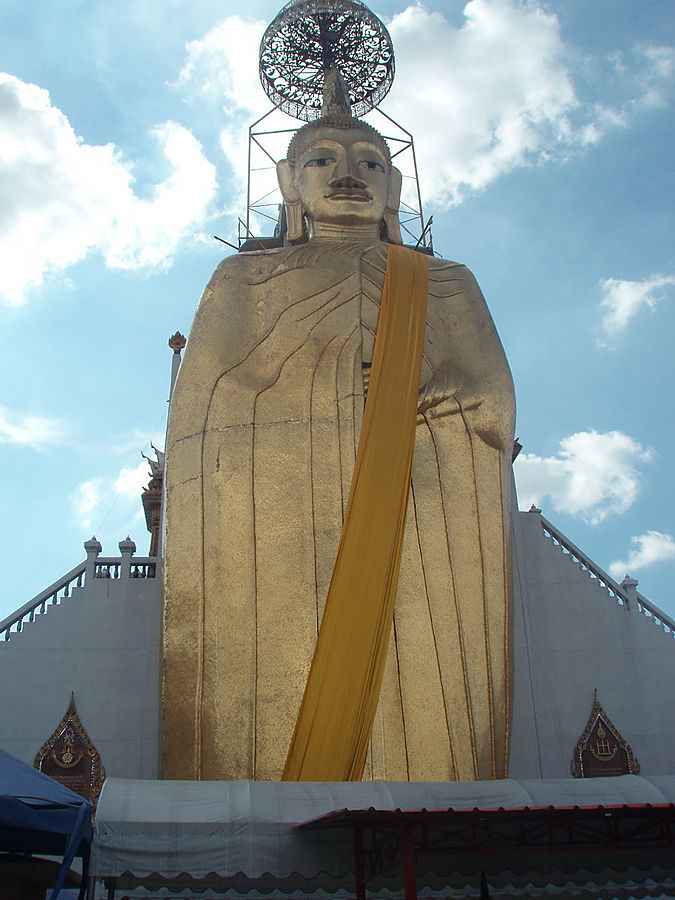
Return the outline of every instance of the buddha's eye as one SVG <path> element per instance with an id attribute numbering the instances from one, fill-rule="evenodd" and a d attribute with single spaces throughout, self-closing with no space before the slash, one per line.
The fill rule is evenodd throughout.
<path id="1" fill-rule="evenodd" d="M 376 161 L 372 160 L 360 160 L 360 165 L 369 170 L 381 172 L 385 172 L 384 166 L 380 163 Z"/>
<path id="2" fill-rule="evenodd" d="M 320 158 L 310 159 L 305 163 L 305 167 L 324 167 L 334 163 L 336 159 L 329 157 L 318 157 Z"/>

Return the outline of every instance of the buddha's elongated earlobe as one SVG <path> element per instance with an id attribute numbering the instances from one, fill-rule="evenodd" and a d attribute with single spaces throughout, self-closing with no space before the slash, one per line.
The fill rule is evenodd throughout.
<path id="1" fill-rule="evenodd" d="M 396 244 L 403 244 L 398 213 L 399 207 L 402 182 L 402 176 L 400 172 L 397 168 L 392 166 L 389 175 L 389 184 L 387 200 L 387 205 L 383 216 L 386 229 L 386 233 L 388 242 Z"/>
<path id="2" fill-rule="evenodd" d="M 292 168 L 287 160 L 281 160 L 276 167 L 279 186 L 281 191 L 285 206 L 287 225 L 287 237 L 290 242 L 297 242 L 304 239 L 303 218 L 303 211 L 299 193 L 294 185 Z"/>
<path id="3" fill-rule="evenodd" d="M 285 202 L 287 226 L 287 238 L 289 242 L 297 242 L 303 240 L 305 236 L 303 226 L 303 213 L 301 203 L 291 203 Z"/>

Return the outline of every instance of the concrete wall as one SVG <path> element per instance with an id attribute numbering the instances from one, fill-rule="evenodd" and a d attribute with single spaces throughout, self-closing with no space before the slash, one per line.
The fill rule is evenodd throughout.
<path id="1" fill-rule="evenodd" d="M 675 773 L 675 638 L 640 612 L 635 601 L 627 609 L 543 532 L 539 513 L 516 513 L 515 528 L 514 711 L 510 774 L 517 778 L 556 778 L 569 776 L 574 747 L 588 720 L 597 687 L 599 701 L 612 722 L 632 748 L 645 775 Z"/>
<path id="2" fill-rule="evenodd" d="M 82 588 L 73 588 L 71 596 L 39 615 L 8 641 L 0 641 L 0 748 L 30 764 L 65 714 L 73 691 L 81 722 L 99 752 L 108 777 L 153 778 L 157 776 L 158 715 L 159 703 L 159 651 L 161 604 L 161 570 L 159 565 L 156 578 L 88 578 Z"/>

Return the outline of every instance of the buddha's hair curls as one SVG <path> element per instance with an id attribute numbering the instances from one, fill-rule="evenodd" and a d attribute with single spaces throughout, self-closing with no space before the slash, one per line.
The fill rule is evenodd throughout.
<path id="1" fill-rule="evenodd" d="M 290 141 L 287 151 L 287 159 L 292 166 L 297 161 L 298 148 L 304 137 L 310 135 L 312 131 L 322 127 L 347 130 L 357 128 L 363 129 L 371 135 L 377 145 L 383 150 L 387 162 L 391 167 L 391 156 L 389 148 L 385 140 L 377 130 L 367 123 L 355 117 L 332 113 L 309 122 L 298 130 Z"/>

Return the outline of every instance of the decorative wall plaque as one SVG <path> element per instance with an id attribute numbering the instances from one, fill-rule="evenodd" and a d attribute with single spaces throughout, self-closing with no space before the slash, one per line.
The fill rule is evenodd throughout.
<path id="1" fill-rule="evenodd" d="M 600 705 L 596 689 L 592 710 L 585 728 L 576 745 L 571 765 L 571 773 L 575 778 L 613 776 L 628 774 L 639 774 L 640 768 L 638 760 L 634 756 L 631 748 L 622 737 Z"/>
<path id="2" fill-rule="evenodd" d="M 40 749 L 34 760 L 34 767 L 62 784 L 92 803 L 95 809 L 105 776 L 99 753 L 91 742 L 81 722 L 75 704 L 72 693 L 70 703 L 62 720 L 49 738 Z"/>

